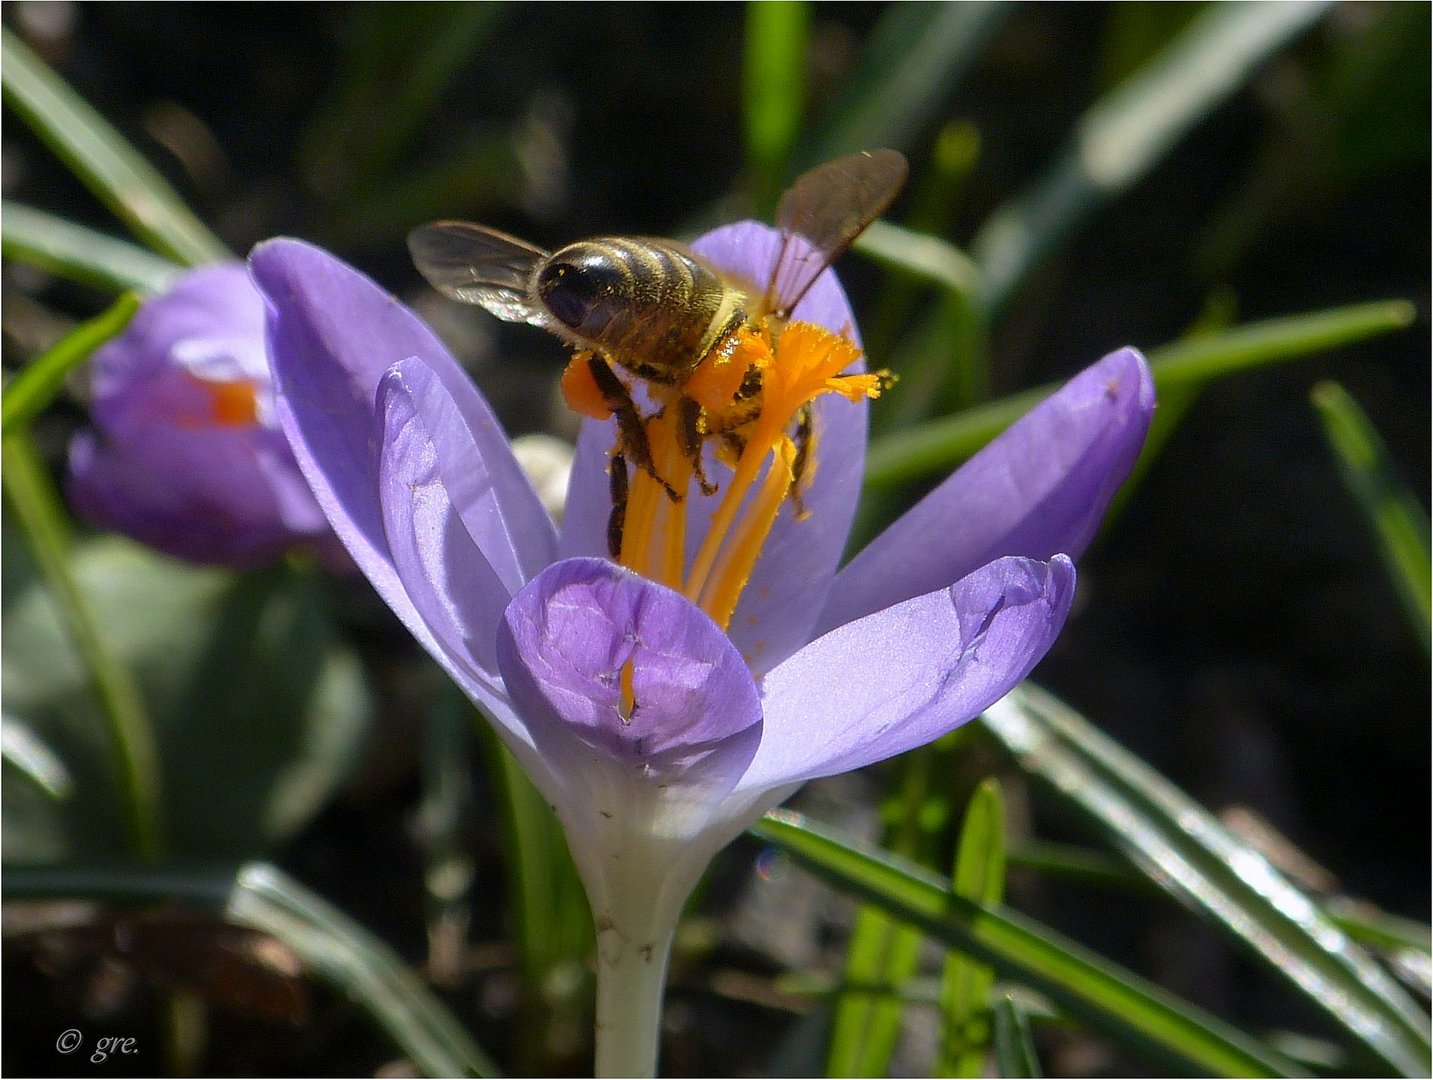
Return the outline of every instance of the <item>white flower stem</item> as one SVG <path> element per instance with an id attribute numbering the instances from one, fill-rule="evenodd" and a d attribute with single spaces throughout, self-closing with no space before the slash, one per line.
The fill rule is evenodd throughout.
<path id="1" fill-rule="evenodd" d="M 631 936 L 610 923 L 598 927 L 597 976 L 595 1077 L 655 1077 L 666 971 L 675 929 L 674 920 L 672 926 L 644 928 L 643 934 Z"/>
<path id="2" fill-rule="evenodd" d="M 665 977 L 678 923 L 687 900 L 716 851 L 729 842 L 746 822 L 713 818 L 718 799 L 695 783 L 669 786 L 623 763 L 585 760 L 584 785 L 570 790 L 554 785 L 553 805 L 563 822 L 571 852 L 591 904 L 597 936 L 597 985 L 594 1076 L 599 1078 L 656 1076 Z"/>

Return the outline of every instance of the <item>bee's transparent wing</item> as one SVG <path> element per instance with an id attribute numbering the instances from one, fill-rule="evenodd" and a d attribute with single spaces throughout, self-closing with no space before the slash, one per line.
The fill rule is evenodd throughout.
<path id="1" fill-rule="evenodd" d="M 906 179 L 908 168 L 905 158 L 895 150 L 881 149 L 845 156 L 819 166 L 797 178 L 779 201 L 776 224 L 783 233 L 781 250 L 768 283 L 764 311 L 787 318 L 818 277 L 849 247 L 856 237 L 890 205 Z"/>
<path id="2" fill-rule="evenodd" d="M 444 221 L 423 226 L 409 233 L 408 244 L 415 265 L 432 286 L 452 299 L 480 305 L 502 320 L 545 325 L 551 320 L 533 295 L 532 284 L 535 269 L 548 253 L 519 239 L 491 229 L 466 222 Z"/>

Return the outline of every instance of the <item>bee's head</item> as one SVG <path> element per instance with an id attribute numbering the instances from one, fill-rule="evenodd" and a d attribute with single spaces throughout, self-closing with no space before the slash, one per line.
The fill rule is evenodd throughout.
<path id="1" fill-rule="evenodd" d="M 620 289 L 626 280 L 625 267 L 598 244 L 582 242 L 567 246 L 554 254 L 542 267 L 537 275 L 536 288 L 543 303 L 554 318 L 573 330 L 582 330 L 602 307 L 620 295 Z"/>

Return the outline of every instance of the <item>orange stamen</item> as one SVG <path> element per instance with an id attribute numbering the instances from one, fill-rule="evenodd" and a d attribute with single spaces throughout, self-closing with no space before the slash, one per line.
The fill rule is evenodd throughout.
<path id="1" fill-rule="evenodd" d="M 664 542 L 661 551 L 657 553 L 660 561 L 656 580 L 674 589 L 681 589 L 685 553 L 686 529 L 687 516 L 685 503 L 675 503 L 663 489 L 659 507 L 666 524 L 658 531 Z M 693 473 L 692 463 L 682 448 L 677 428 L 679 423 L 677 410 L 670 404 L 658 420 L 658 429 L 661 439 L 662 452 L 657 457 L 657 470 L 678 493 L 688 493 Z"/>
<path id="2" fill-rule="evenodd" d="M 724 547 L 721 557 L 702 590 L 699 604 L 723 630 L 727 628 L 766 539 L 791 488 L 793 476 L 792 468 L 795 452 L 790 440 L 784 440 L 775 449 L 771 464 L 731 542 Z"/>
<path id="3" fill-rule="evenodd" d="M 769 441 L 761 441 L 754 437 L 749 440 L 738 462 L 693 563 L 684 592 L 689 599 L 697 603 L 748 491 L 758 475 L 762 463 L 769 449 Z"/>
<path id="4" fill-rule="evenodd" d="M 250 382 L 236 380 L 211 384 L 213 419 L 218 426 L 246 426 L 254 424 L 257 419 L 257 397 L 253 386 Z"/>
<path id="5" fill-rule="evenodd" d="M 756 480 L 763 460 L 778 449 L 778 440 L 788 440 L 784 433 L 800 407 L 824 392 L 834 391 L 859 397 L 867 393 L 865 381 L 870 379 L 879 394 L 879 376 L 836 376 L 859 357 L 860 351 L 853 343 L 813 324 L 790 323 L 777 341 L 773 362 L 764 375 L 762 408 L 689 574 L 685 594 L 695 602 L 706 593 L 708 579 L 748 490 Z M 861 385 L 848 387 L 846 380 L 862 380 Z"/>
<path id="6" fill-rule="evenodd" d="M 665 493 L 659 484 L 641 468 L 635 468 L 630 482 L 627 509 L 624 519 L 620 563 L 646 576 L 650 568 L 648 554 L 656 533 L 659 499 L 665 497 Z"/>
<path id="7" fill-rule="evenodd" d="M 798 451 L 792 432 L 799 410 L 821 395 L 833 392 L 853 401 L 877 397 L 892 378 L 886 373 L 840 374 L 860 357 L 860 349 L 848 339 L 813 324 L 797 322 L 777 327 L 765 322 L 757 327 L 740 327 L 678 387 L 648 386 L 660 409 L 644 422 L 652 469 L 634 467 L 622 527 L 621 563 L 652 580 L 681 591 L 725 629 L 730 622 L 766 540 L 787 500 L 796 498 L 794 470 Z M 686 515 L 694 466 L 683 446 L 691 437 L 679 429 L 682 398 L 701 404 L 707 421 L 697 434 L 705 441 L 730 432 L 733 442 L 716 442 L 716 458 L 732 471 L 720 485 L 723 493 L 689 568 L 685 563 Z M 601 399 L 583 353 L 578 353 L 563 376 L 563 390 L 570 406 L 586 415 L 608 417 L 611 409 L 594 407 L 594 397 Z M 735 400 L 749 370 L 762 371 L 760 395 Z M 625 721 L 633 706 L 630 663 L 622 668 L 622 713 Z M 802 477 L 807 484 L 815 472 L 816 436 L 811 433 Z M 673 499 L 667 485 L 683 498 Z"/>
<path id="8" fill-rule="evenodd" d="M 644 469 L 637 468 L 630 485 L 627 514 L 624 520 L 621 562 L 651 580 L 680 589 L 685 545 L 685 505 L 674 502 L 663 484 Z M 676 491 L 683 492 L 689 487 L 692 470 L 677 438 L 675 409 L 668 408 L 645 424 L 654 470 Z"/>
<path id="9" fill-rule="evenodd" d="M 860 349 L 851 341 L 814 324 L 798 322 L 788 324 L 777 343 L 777 362 L 773 364 L 764 381 L 765 400 L 763 412 L 770 409 L 783 414 L 789 419 L 803 405 L 825 392 L 837 392 L 853 401 L 865 396 L 873 397 L 879 395 L 882 378 L 879 374 L 839 375 L 860 357 Z"/>

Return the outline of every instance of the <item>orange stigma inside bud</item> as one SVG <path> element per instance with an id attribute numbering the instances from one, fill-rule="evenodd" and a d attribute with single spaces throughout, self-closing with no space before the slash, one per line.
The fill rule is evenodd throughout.
<path id="1" fill-rule="evenodd" d="M 726 630 L 781 508 L 791 501 L 799 521 L 807 517 L 799 500 L 818 468 L 817 437 L 809 407 L 820 396 L 833 392 L 853 401 L 877 397 L 893 378 L 887 373 L 841 374 L 862 356 L 854 342 L 814 324 L 798 322 L 783 325 L 767 320 L 754 327 L 742 327 L 708 357 L 680 387 L 648 385 L 659 411 L 640 419 L 648 463 L 634 450 L 630 431 L 620 436 L 611 467 L 632 469 L 625 500 L 613 509 L 620 530 L 620 563 L 683 594 Z M 714 488 L 720 495 L 709 521 L 696 523 L 704 538 L 691 560 L 686 559 L 687 514 L 695 479 L 704 480 L 708 495 Z M 701 476 L 694 469 L 693 448 L 714 444 L 723 475 Z M 579 353 L 567 370 L 574 385 L 592 379 L 586 353 Z M 563 378 L 563 392 L 577 411 L 597 416 L 577 403 L 586 399 Z M 623 709 L 630 707 L 630 675 L 623 669 Z"/>
<path id="2" fill-rule="evenodd" d="M 246 380 L 216 380 L 203 378 L 190 374 L 189 379 L 202 391 L 204 404 L 198 412 L 187 412 L 176 419 L 181 428 L 199 429 L 210 427 L 243 427 L 255 424 L 258 418 L 258 401 L 254 385 Z"/>

